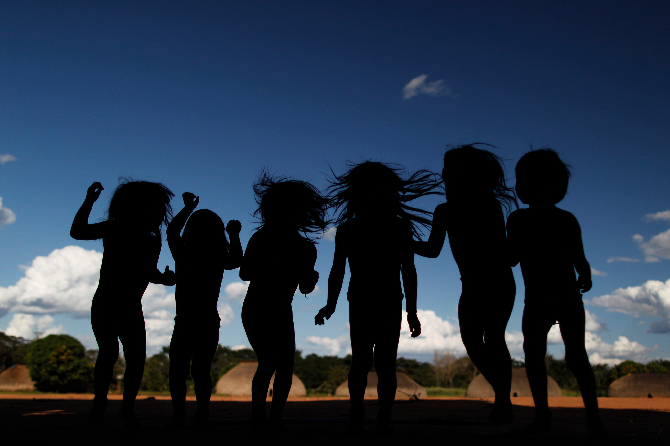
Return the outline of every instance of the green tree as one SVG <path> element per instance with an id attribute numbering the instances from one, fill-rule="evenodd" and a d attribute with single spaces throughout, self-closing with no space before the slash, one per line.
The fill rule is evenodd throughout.
<path id="1" fill-rule="evenodd" d="M 0 331 L 0 372 L 16 363 L 25 363 L 25 356 L 30 342 L 22 338 L 8 335 Z"/>
<path id="2" fill-rule="evenodd" d="M 84 391 L 89 388 L 93 377 L 93 368 L 87 360 L 84 346 L 76 339 L 67 335 L 51 335 L 36 340 L 31 343 L 26 356 L 26 364 L 37 389 L 41 391 L 69 392 L 78 391 Z"/>
<path id="3" fill-rule="evenodd" d="M 169 390 L 169 369 L 170 365 L 169 354 L 169 347 L 163 347 L 161 352 L 152 356 L 146 360 L 144 372 L 140 389 L 143 390 L 161 392 Z"/>
<path id="4" fill-rule="evenodd" d="M 434 367 L 432 364 L 425 362 L 420 362 L 416 360 L 399 357 L 396 361 L 396 370 L 405 373 L 410 378 L 422 386 L 435 386 L 435 372 Z"/>
<path id="5" fill-rule="evenodd" d="M 670 371 L 667 366 L 666 366 L 659 361 L 658 360 L 656 361 L 652 361 L 646 364 L 645 368 L 645 372 L 650 373 L 667 373 Z M 670 366 L 670 361 L 665 361 L 663 362 L 668 362 Z"/>

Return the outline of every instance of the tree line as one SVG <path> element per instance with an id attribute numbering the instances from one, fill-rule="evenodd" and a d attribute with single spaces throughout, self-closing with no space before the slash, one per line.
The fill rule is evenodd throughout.
<path id="1" fill-rule="evenodd" d="M 54 392 L 90 392 L 93 388 L 93 368 L 97 355 L 97 350 L 86 350 L 79 340 L 67 335 L 51 335 L 31 341 L 0 332 L 0 372 L 17 363 L 26 364 L 38 390 Z M 399 357 L 396 364 L 397 371 L 405 373 L 423 387 L 465 388 L 479 372 L 467 356 L 460 357 L 450 352 L 435 352 L 432 363 Z M 296 350 L 294 372 L 311 393 L 334 394 L 337 387 L 346 380 L 351 363 L 351 354 L 343 357 L 310 354 L 303 357 L 302 351 Z M 645 364 L 629 361 L 625 361 L 615 366 L 601 364 L 593 365 L 599 396 L 606 396 L 609 385 L 617 379 L 632 373 L 670 373 L 670 360 L 656 360 Z M 141 390 L 155 392 L 167 392 L 169 379 L 169 347 L 163 347 L 161 352 L 147 358 Z M 257 359 L 253 349 L 233 349 L 219 345 L 215 354 L 210 371 L 214 387 L 220 377 L 242 361 L 253 361 Z M 556 359 L 547 354 L 546 361 L 548 375 L 556 381 L 561 389 L 579 392 L 576 379 L 567 367 L 564 359 Z M 110 387 L 111 391 L 121 392 L 123 384 L 122 379 L 126 364 L 120 356 L 114 368 L 114 377 Z M 513 367 L 525 367 L 524 362 L 514 361 Z M 188 388 L 192 390 L 193 382 L 189 376 Z"/>

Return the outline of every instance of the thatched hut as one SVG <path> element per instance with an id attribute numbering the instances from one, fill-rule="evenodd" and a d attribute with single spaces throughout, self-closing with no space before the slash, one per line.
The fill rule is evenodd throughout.
<path id="1" fill-rule="evenodd" d="M 258 366 L 258 362 L 242 362 L 236 366 L 221 377 L 217 382 L 215 390 L 215 394 L 220 394 L 232 396 L 251 396 L 252 380 Z M 297 376 L 293 375 L 292 386 L 289 395 L 291 397 L 306 396 L 306 389 L 303 383 Z M 273 375 L 269 388 L 269 394 L 273 387 L 274 377 Z"/>
<path id="2" fill-rule="evenodd" d="M 30 377 L 29 371 L 25 365 L 20 364 L 16 364 L 0 373 L 0 391 L 30 391 L 35 390 L 35 384 Z"/>
<path id="3" fill-rule="evenodd" d="M 619 398 L 650 398 L 654 397 L 661 398 L 666 398 L 670 397 L 670 374 L 666 373 L 643 373 L 639 374 L 630 374 L 618 379 L 611 383 L 608 389 L 608 396 Z"/>
<path id="4" fill-rule="evenodd" d="M 398 372 L 396 374 L 398 384 L 395 397 L 396 400 L 406 400 L 414 396 L 418 398 L 425 398 L 427 395 L 425 388 L 419 385 L 405 374 L 406 373 Z M 378 382 L 378 377 L 375 371 L 369 371 L 367 379 L 367 385 L 365 393 L 365 398 L 378 398 L 377 388 Z M 336 388 L 335 395 L 349 397 L 348 381 L 346 381 Z"/>
<path id="5" fill-rule="evenodd" d="M 516 368 L 512 370 L 512 384 L 510 394 L 511 397 L 532 397 L 532 395 L 526 373 L 525 368 Z M 473 379 L 468 386 L 466 392 L 466 397 L 481 398 L 491 398 L 495 396 L 492 387 L 481 373 Z M 549 397 L 558 397 L 562 396 L 561 390 L 555 380 L 547 376 L 547 388 Z"/>

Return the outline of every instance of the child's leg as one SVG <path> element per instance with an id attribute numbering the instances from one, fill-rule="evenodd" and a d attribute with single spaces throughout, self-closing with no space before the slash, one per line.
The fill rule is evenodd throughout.
<path id="1" fill-rule="evenodd" d="M 107 403 L 107 397 L 111 380 L 113 376 L 113 369 L 119 355 L 119 345 L 118 336 L 106 319 L 94 309 L 92 312 L 92 327 L 98 344 L 99 350 L 94 369 L 94 390 L 95 396 L 93 402 L 93 408 L 89 420 L 95 423 L 102 423 Z"/>
<path id="2" fill-rule="evenodd" d="M 559 323 L 562 337 L 564 341 L 566 350 L 565 359 L 568 367 L 574 374 L 577 380 L 586 410 L 588 420 L 589 424 L 600 423 L 600 418 L 598 408 L 595 377 L 585 347 L 585 314 L 582 302 L 574 308 L 566 312 L 560 319 Z"/>
<path id="3" fill-rule="evenodd" d="M 276 369 L 273 387 L 271 410 L 269 419 L 273 422 L 280 422 L 282 419 L 282 414 L 292 386 L 292 382 L 295 352 L 295 336 L 292 310 L 289 319 L 286 315 L 286 320 L 290 320 L 290 325 L 287 324 L 276 332 L 277 338 L 275 339 L 276 345 Z"/>
<path id="4" fill-rule="evenodd" d="M 134 418 L 133 410 L 135 400 L 141 384 L 146 358 L 146 335 L 144 319 L 141 309 L 130 315 L 124 317 L 124 320 L 119 322 L 124 325 L 119 336 L 124 349 L 124 355 L 126 362 L 126 368 L 124 376 L 124 389 L 121 413 L 131 418 Z"/>
<path id="5" fill-rule="evenodd" d="M 499 393 L 496 388 L 497 383 L 496 374 L 496 366 L 491 357 L 484 342 L 485 326 L 485 321 L 483 316 L 481 305 L 478 304 L 478 296 L 476 295 L 463 293 L 459 301 L 458 313 L 461 338 L 466 349 L 468 355 L 472 361 L 492 387 L 495 393 Z"/>
<path id="6" fill-rule="evenodd" d="M 526 371 L 536 410 L 536 418 L 550 420 L 550 414 L 548 406 L 547 385 L 547 374 L 545 361 L 547 340 L 547 336 L 552 323 L 542 312 L 534 312 L 525 306 L 522 322 L 522 330 L 524 337 L 524 342 L 523 346 L 525 354 Z"/>
<path id="7" fill-rule="evenodd" d="M 176 424 L 182 425 L 186 416 L 186 409 L 185 400 L 187 391 L 186 382 L 189 373 L 191 356 L 188 351 L 188 339 L 178 321 L 175 327 L 170 345 L 169 386 Z"/>
<path id="8" fill-rule="evenodd" d="M 265 407 L 270 381 L 276 369 L 275 355 L 273 349 L 274 347 L 272 327 L 272 320 L 266 316 L 265 312 L 270 311 L 266 309 L 261 311 L 257 308 L 251 308 L 251 305 L 248 306 L 245 299 L 242 312 L 242 320 L 248 339 L 258 358 L 258 367 L 254 375 L 252 382 L 252 423 L 263 424 L 266 420 Z"/>
<path id="9" fill-rule="evenodd" d="M 219 335 L 219 324 L 217 323 L 206 331 L 203 331 L 203 339 L 198 340 L 199 344 L 193 357 L 191 371 L 194 381 L 195 391 L 197 402 L 196 422 L 201 421 L 207 421 L 209 418 L 209 410 L 212 388 L 212 381 L 210 371 L 212 361 L 218 347 Z"/>
<path id="10" fill-rule="evenodd" d="M 352 352 L 352 364 L 348 376 L 348 385 L 351 405 L 350 414 L 352 422 L 361 424 L 364 420 L 364 411 L 363 404 L 366 386 L 367 386 L 367 376 L 372 366 L 374 357 L 374 345 L 370 331 L 373 330 L 366 324 L 371 324 L 371 319 L 366 320 L 365 318 L 372 316 L 364 311 L 366 310 L 350 302 L 350 336 Z"/>
<path id="11" fill-rule="evenodd" d="M 376 422 L 384 424 L 390 423 L 391 417 L 391 411 L 394 401 L 397 387 L 396 366 L 397 351 L 398 347 L 401 326 L 402 314 L 402 309 L 400 305 L 398 308 L 394 308 L 388 315 L 380 316 L 384 318 L 383 324 L 378 324 L 381 329 L 375 336 L 374 361 L 375 367 L 378 377 L 378 386 L 379 412 Z"/>

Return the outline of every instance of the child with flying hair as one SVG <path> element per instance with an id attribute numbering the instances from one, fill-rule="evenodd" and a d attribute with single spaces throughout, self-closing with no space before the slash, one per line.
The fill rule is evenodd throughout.
<path id="1" fill-rule="evenodd" d="M 175 262 L 176 284 L 176 310 L 175 325 L 170 345 L 170 362 L 169 385 L 175 417 L 172 427 L 183 427 L 186 415 L 186 380 L 190 372 L 193 378 L 197 402 L 197 411 L 193 427 L 206 427 L 209 417 L 209 408 L 212 386 L 210 371 L 212 359 L 218 347 L 220 322 L 217 306 L 224 270 L 239 268 L 242 260 L 242 251 L 239 235 L 241 228 L 239 221 L 231 220 L 226 227 L 218 214 L 204 208 L 193 213 L 199 202 L 199 197 L 186 191 L 183 195 L 184 207 L 172 220 L 166 231 L 167 240 Z M 226 230 L 230 237 L 230 244 L 226 238 Z"/>
<path id="2" fill-rule="evenodd" d="M 516 191 L 519 199 L 530 207 L 515 211 L 509 217 L 507 225 L 508 238 L 513 265 L 520 263 L 525 285 L 525 305 L 522 322 L 526 370 L 536 409 L 536 420 L 526 428 L 531 434 L 551 431 L 551 418 L 547 398 L 547 373 L 545 363 L 547 336 L 552 326 L 558 322 L 565 345 L 565 361 L 577 380 L 586 410 L 588 430 L 594 434 L 604 434 L 603 425 L 599 414 L 595 379 L 585 347 L 585 313 L 581 294 L 590 290 L 592 285 L 590 266 L 585 257 L 579 223 L 571 213 L 555 207 L 566 196 L 570 174 L 569 166 L 562 161 L 556 152 L 548 148 L 527 152 L 518 162 L 516 168 Z"/>
<path id="3" fill-rule="evenodd" d="M 254 214 L 261 222 L 248 243 L 239 272 L 240 279 L 250 282 L 242 307 L 242 320 L 248 339 L 258 358 L 258 367 L 252 381 L 252 426 L 263 429 L 267 424 L 265 408 L 269 385 L 274 373 L 274 381 L 269 421 L 272 428 L 281 428 L 283 410 L 291 388 L 295 353 L 295 334 L 293 321 L 292 302 L 297 287 L 305 295 L 313 291 L 320 276 L 314 269 L 317 256 L 314 236 L 322 234 L 328 224 L 325 218 L 329 202 L 311 183 L 283 177 L 273 177 L 264 170 L 254 186 L 255 199 L 258 207 Z"/>
<path id="4" fill-rule="evenodd" d="M 350 429 L 359 432 L 363 431 L 364 415 L 363 403 L 368 373 L 374 363 L 378 378 L 379 412 L 377 418 L 377 431 L 384 432 L 390 429 L 391 413 L 397 386 L 395 365 L 401 328 L 403 289 L 406 297 L 407 319 L 412 337 L 420 336 L 421 328 L 417 313 L 417 278 L 412 247 L 413 238 L 419 234 L 419 226 L 429 227 L 428 212 L 410 206 L 406 203 L 431 193 L 437 185 L 431 173 L 420 170 L 407 179 L 401 178 L 399 169 L 380 162 L 367 161 L 352 166 L 343 174 L 331 180 L 330 196 L 337 215 L 335 222 L 337 226 L 334 258 L 328 281 L 328 302 L 315 316 L 315 324 L 321 325 L 334 314 L 343 282 L 347 260 L 351 272 L 348 293 L 352 363 L 348 379 L 351 405 L 350 410 Z"/>
<path id="5" fill-rule="evenodd" d="M 85 200 L 75 217 L 69 235 L 78 240 L 93 240 L 102 239 L 104 249 L 98 287 L 93 297 L 91 311 L 91 324 L 99 349 L 94 371 L 95 398 L 88 420 L 93 423 L 102 424 L 107 402 L 107 396 L 115 364 L 119 354 L 119 339 L 123 345 L 126 364 L 122 407 L 120 413 L 127 428 L 139 428 L 134 412 L 134 404 L 141 382 L 146 358 L 146 333 L 141 300 L 149 282 L 168 286 L 175 285 L 174 274 L 167 266 L 163 274 L 156 268 L 161 249 L 161 225 L 168 224 L 172 214 L 170 201 L 174 194 L 162 184 L 144 181 L 122 180 L 113 194 L 105 221 L 89 225 L 88 220 L 93 205 L 103 190 L 101 183 L 95 182 L 88 189 Z"/>
<path id="6" fill-rule="evenodd" d="M 516 290 L 512 269 L 509 264 L 506 247 L 505 212 L 516 206 L 516 200 L 512 189 L 506 186 L 504 169 L 501 159 L 493 153 L 470 144 L 447 150 L 444 156 L 444 166 L 442 174 L 447 202 L 437 206 L 434 212 L 432 228 L 428 241 L 414 243 L 416 254 L 435 259 L 441 251 L 447 235 L 454 259 L 461 275 L 462 291 L 458 306 L 458 315 L 462 341 L 470 358 L 492 387 L 495 393 L 494 407 L 488 418 L 495 423 L 511 423 L 513 417 L 510 396 L 512 372 L 511 357 L 505 341 L 505 330 L 513 308 Z"/>

